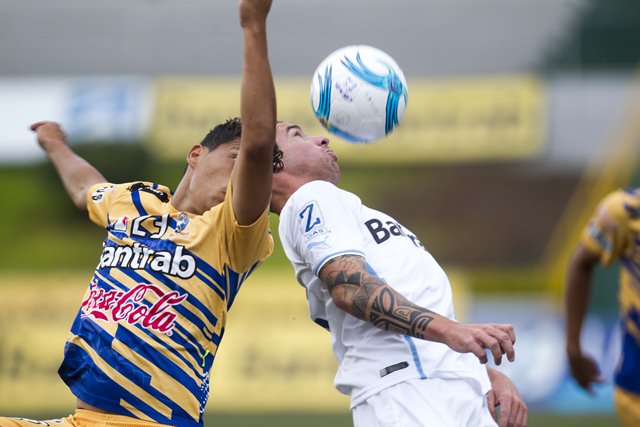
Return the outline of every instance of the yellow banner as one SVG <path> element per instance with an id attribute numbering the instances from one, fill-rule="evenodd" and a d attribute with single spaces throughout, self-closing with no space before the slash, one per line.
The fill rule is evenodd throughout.
<path id="1" fill-rule="evenodd" d="M 222 412 L 242 411 L 283 412 L 348 412 L 349 398 L 339 393 L 333 386 L 337 363 L 331 349 L 329 333 L 310 320 L 304 290 L 295 280 L 291 269 L 259 270 L 246 282 L 229 314 L 225 334 L 212 370 L 211 393 L 207 409 Z M 68 415 L 75 407 L 75 399 L 57 374 L 69 328 L 79 307 L 90 274 L 0 275 L 0 387 L 0 415 L 28 417 L 42 413 Z M 451 275 L 458 318 L 464 321 L 469 301 L 464 274 L 454 271 Z"/>
<path id="2" fill-rule="evenodd" d="M 331 351 L 329 333 L 312 322 L 309 317 L 304 290 L 296 282 L 289 270 L 280 274 L 269 274 L 259 271 L 245 284 L 229 314 L 226 331 L 212 370 L 211 392 L 208 409 L 223 411 L 312 411 L 347 412 L 349 407 L 348 398 L 332 388 L 337 363 Z M 90 274 L 0 275 L 0 395 L 0 415 L 28 417 L 40 413 L 67 415 L 75 408 L 75 399 L 57 374 L 68 332 L 79 307 Z"/>
<path id="3" fill-rule="evenodd" d="M 432 80 L 414 79 L 409 81 L 409 98 L 407 110 L 399 128 L 382 141 L 368 146 L 347 143 L 335 136 L 331 137 L 334 147 L 342 161 L 353 162 L 416 163 L 530 158 L 539 154 L 543 149 L 546 134 L 544 93 L 541 82 L 533 76 L 494 76 L 463 79 Z M 230 117 L 239 115 L 239 95 L 240 81 L 236 78 L 161 78 L 156 83 L 156 98 L 152 132 L 150 139 L 154 152 L 161 156 L 172 158 L 183 158 L 191 145 L 199 143 L 212 127 Z M 309 81 L 289 78 L 276 82 L 279 119 L 298 124 L 309 134 L 326 134 L 313 115 L 309 97 Z"/>
<path id="4" fill-rule="evenodd" d="M 81 302 L 85 287 L 90 277 L 70 274 L 13 275 L 1 274 L 0 279 L 0 415 L 28 417 L 32 414 L 60 411 L 60 416 L 65 416 L 72 412 L 75 407 L 75 399 L 66 386 L 58 376 L 57 371 L 62 360 L 64 345 L 70 327 Z"/>

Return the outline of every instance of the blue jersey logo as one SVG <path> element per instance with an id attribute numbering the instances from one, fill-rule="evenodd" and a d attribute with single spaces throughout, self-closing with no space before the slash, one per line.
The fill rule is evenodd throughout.
<path id="1" fill-rule="evenodd" d="M 311 201 L 304 206 L 297 214 L 301 227 L 301 231 L 303 234 L 305 241 L 307 242 L 315 238 L 315 237 L 329 233 L 329 231 L 325 226 L 325 222 L 319 207 L 315 201 Z"/>

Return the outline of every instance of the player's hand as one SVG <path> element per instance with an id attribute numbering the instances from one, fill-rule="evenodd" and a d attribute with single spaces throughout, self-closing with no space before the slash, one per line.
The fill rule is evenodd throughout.
<path id="1" fill-rule="evenodd" d="M 57 147 L 57 146 L 66 145 L 66 136 L 58 123 L 49 121 L 41 121 L 32 124 L 29 128 L 37 134 L 37 140 L 39 144 L 44 150 L 48 152 Z"/>
<path id="2" fill-rule="evenodd" d="M 508 360 L 512 362 L 515 360 L 515 351 L 513 345 L 515 342 L 515 332 L 513 326 L 509 324 L 464 324 L 453 322 L 453 324 L 443 342 L 455 351 L 462 353 L 472 353 L 479 359 L 482 364 L 487 363 L 487 355 L 484 349 L 488 349 L 492 354 L 496 365 L 500 365 L 502 360 L 502 356 L 506 354 Z"/>
<path id="3" fill-rule="evenodd" d="M 487 401 L 489 408 L 491 414 L 500 427 L 526 427 L 527 423 L 528 411 L 527 407 L 513 383 L 503 374 L 493 370 L 491 377 L 492 388 L 487 395 Z"/>
<path id="4" fill-rule="evenodd" d="M 239 0 L 239 14 L 241 27 L 245 28 L 250 26 L 253 24 L 264 24 L 265 21 L 271 6 L 272 0 Z"/>
<path id="5" fill-rule="evenodd" d="M 595 395 L 593 388 L 593 383 L 601 383 L 605 381 L 601 376 L 598 365 L 595 360 L 588 356 L 583 354 L 581 352 L 574 355 L 570 354 L 568 357 L 572 375 L 580 386 L 590 394 Z"/>

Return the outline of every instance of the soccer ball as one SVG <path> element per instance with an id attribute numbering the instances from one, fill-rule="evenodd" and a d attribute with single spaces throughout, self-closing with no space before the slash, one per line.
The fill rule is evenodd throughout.
<path id="1" fill-rule="evenodd" d="M 357 143 L 369 143 L 382 139 L 398 125 L 405 112 L 408 96 L 407 84 L 403 73 L 397 64 L 388 54 L 374 47 L 363 45 L 353 45 L 336 50 L 320 63 L 314 74 L 311 86 L 311 102 L 314 114 L 327 130 L 347 141 Z"/>

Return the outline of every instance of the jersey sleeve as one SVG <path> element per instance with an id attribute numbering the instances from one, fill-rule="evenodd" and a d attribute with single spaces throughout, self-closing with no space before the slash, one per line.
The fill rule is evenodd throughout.
<path id="1" fill-rule="evenodd" d="M 232 262 L 232 268 L 236 271 L 245 271 L 249 269 L 257 262 L 263 261 L 273 252 L 274 242 L 270 231 L 269 212 L 269 208 L 265 206 L 265 209 L 258 219 L 252 224 L 248 225 L 242 225 L 238 223 L 233 209 L 232 196 L 233 189 L 230 182 L 227 189 L 222 209 L 222 219 L 228 241 L 229 258 Z"/>
<path id="2" fill-rule="evenodd" d="M 108 224 L 108 214 L 111 207 L 118 194 L 121 192 L 125 185 L 123 184 L 118 185 L 110 183 L 99 183 L 90 187 L 87 193 L 87 208 L 90 220 L 99 226 L 106 227 Z"/>
<path id="3" fill-rule="evenodd" d="M 358 218 L 361 206 L 360 200 L 356 197 L 339 189 L 332 184 L 326 182 L 316 181 L 300 188 L 292 197 L 292 204 L 287 221 L 283 238 L 288 241 L 282 244 L 294 251 L 296 256 L 306 264 L 317 276 L 323 266 L 334 257 L 346 254 L 351 254 L 364 256 L 364 244 L 359 225 Z"/>
<path id="4" fill-rule="evenodd" d="M 604 266 L 609 265 L 626 252 L 633 240 L 629 226 L 631 218 L 640 214 L 640 199 L 630 193 L 621 190 L 609 194 L 600 203 L 596 211 L 583 231 L 581 241 L 587 249 L 600 257 L 600 261 Z"/>

